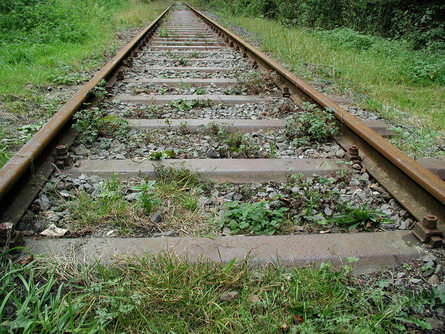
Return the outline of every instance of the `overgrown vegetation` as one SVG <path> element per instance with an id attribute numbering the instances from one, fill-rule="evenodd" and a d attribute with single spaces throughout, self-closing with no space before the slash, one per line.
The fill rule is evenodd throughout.
<path id="1" fill-rule="evenodd" d="M 304 22 L 293 25 L 285 24 L 258 14 L 249 12 L 254 3 L 267 3 L 260 1 L 244 1 L 234 15 L 230 7 L 239 5 L 242 1 L 234 1 L 224 5 L 221 1 L 214 1 L 210 4 L 201 0 L 211 9 L 220 10 L 220 20 L 225 24 L 231 23 L 239 26 L 258 36 L 264 50 L 273 53 L 275 57 L 285 62 L 294 73 L 309 80 L 318 80 L 323 79 L 330 84 L 329 89 L 353 95 L 364 108 L 369 108 L 372 101 L 372 110 L 397 124 L 404 123 L 408 126 L 417 128 L 422 133 L 430 129 L 437 131 L 435 142 L 437 147 L 443 146 L 442 140 L 445 129 L 445 111 L 443 102 L 445 75 L 444 49 L 439 46 L 439 39 L 423 47 L 415 48 L 414 43 L 406 37 L 395 40 L 357 31 L 351 26 L 335 25 L 328 30 L 316 24 L 317 29 L 308 29 Z M 412 2 L 376 1 L 377 7 L 367 7 L 362 4 L 372 1 L 345 2 L 341 1 L 298 1 L 298 6 L 303 3 L 306 9 L 294 15 L 297 17 L 304 12 L 316 18 L 319 10 L 326 10 L 326 14 L 343 20 L 343 10 L 332 10 L 332 6 L 342 6 L 347 3 L 351 16 L 356 6 L 363 6 L 369 14 L 357 16 L 358 20 L 363 19 L 376 24 L 380 19 L 391 20 L 392 10 L 373 20 L 374 10 L 383 4 L 395 9 L 398 4 L 411 6 L 415 6 Z M 427 31 L 436 29 L 429 22 L 431 13 L 420 16 L 415 25 L 409 25 L 404 19 L 398 18 L 399 22 L 416 29 L 420 26 L 427 30 L 418 35 L 429 38 Z M 432 4 L 437 8 L 436 2 L 421 3 L 415 5 L 424 9 Z M 281 1 L 282 5 L 294 6 L 296 2 Z M 239 16 L 243 14 L 256 16 L 255 18 Z M 443 23 L 441 19 L 438 29 L 443 29 Z M 272 0 L 267 2 L 272 6 L 276 1 Z M 325 19 L 319 19 L 322 26 Z"/>
<path id="2" fill-rule="evenodd" d="M 5 0 L 0 2 L 0 120 L 2 124 L 2 134 L 0 134 L 0 168 L 23 143 L 15 140 L 17 128 L 30 124 L 36 124 L 45 121 L 64 104 L 70 94 L 68 86 L 60 90 L 53 86 L 64 86 L 77 85 L 86 81 L 97 68 L 119 48 L 126 39 L 125 35 L 117 40 L 116 35 L 121 34 L 124 29 L 131 27 L 140 27 L 156 17 L 166 5 L 163 1 L 135 0 L 86 0 L 82 1 L 56 0 Z"/>
<path id="3" fill-rule="evenodd" d="M 360 0 L 351 2 L 347 0 L 242 0 L 229 1 L 217 0 L 211 2 L 215 8 L 224 9 L 235 15 L 242 15 L 259 16 L 271 19 L 275 19 L 286 25 L 297 25 L 330 30 L 342 27 L 369 34 L 393 38 L 402 38 L 408 41 L 416 48 L 426 47 L 434 49 L 445 49 L 445 25 L 443 18 L 445 7 L 442 1 L 436 0 L 426 2 L 394 0 L 389 1 L 379 0 Z M 201 3 L 209 3 L 209 0 L 200 0 Z"/>
<path id="4" fill-rule="evenodd" d="M 8 98 L 7 94 L 21 94 L 27 91 L 26 84 L 44 85 L 49 84 L 54 79 L 97 66 L 102 60 L 104 47 L 113 39 L 115 31 L 135 25 L 139 26 L 151 19 L 163 5 L 155 2 L 147 6 L 148 1 L 102 0 L 87 0 L 80 2 L 75 2 L 64 0 L 4 0 L 0 5 L 0 12 L 2 17 L 0 21 L 0 62 L 2 66 L 0 72 L 1 83 L 0 88 L 0 96 Z"/>
<path id="5" fill-rule="evenodd" d="M 416 294 L 408 291 L 398 292 L 390 279 L 368 279 L 365 285 L 361 279 L 350 274 L 351 267 L 347 265 L 338 271 L 325 263 L 318 268 L 312 267 L 288 269 L 272 265 L 261 268 L 242 262 L 237 266 L 233 261 L 226 265 L 206 262 L 190 263 L 175 257 L 164 255 L 152 257 L 129 258 L 115 265 L 105 266 L 98 264 L 88 266 L 71 261 L 59 262 L 33 261 L 27 265 L 14 264 L 2 253 L 0 267 L 0 323 L 4 332 L 42 333 L 65 332 L 113 333 L 130 332 L 162 332 L 167 328 L 173 332 L 237 332 L 252 333 L 289 332 L 311 333 L 327 331 L 333 333 L 345 332 L 400 333 L 415 329 L 421 332 L 432 327 L 419 317 L 420 312 L 438 307 L 445 297 L 436 289 L 424 290 Z M 230 301 L 225 301 L 223 297 L 228 291 L 236 296 Z"/>
<path id="6" fill-rule="evenodd" d="M 317 106 L 305 102 L 302 106 L 303 111 L 293 113 L 287 118 L 286 127 L 286 136 L 297 145 L 304 145 L 315 141 L 321 143 L 332 139 L 333 136 L 338 133 L 338 126 L 336 125 L 335 118 L 330 110 L 321 111 Z"/>
<path id="7" fill-rule="evenodd" d="M 72 128 L 78 130 L 80 134 L 79 138 L 82 143 L 93 143 L 98 136 L 111 138 L 126 138 L 129 130 L 129 126 L 127 121 L 98 108 L 92 108 L 79 111 L 72 117 L 76 121 Z"/>

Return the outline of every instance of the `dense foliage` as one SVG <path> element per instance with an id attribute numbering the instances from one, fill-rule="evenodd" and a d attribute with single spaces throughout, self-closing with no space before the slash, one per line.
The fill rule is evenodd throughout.
<path id="1" fill-rule="evenodd" d="M 4 43 L 19 42 L 46 43 L 50 41 L 73 42 L 81 42 L 88 37 L 89 23 L 85 18 L 94 15 L 100 20 L 104 17 L 101 14 L 109 8 L 125 4 L 125 0 L 91 0 L 74 2 L 63 0 L 5 0 L 0 3 L 0 40 Z"/>
<path id="2" fill-rule="evenodd" d="M 286 24 L 314 27 L 325 29 L 332 29 L 340 27 L 346 27 L 361 32 L 380 35 L 393 38 L 402 38 L 411 42 L 415 48 L 428 47 L 439 49 L 445 48 L 445 23 L 443 19 L 445 15 L 445 4 L 439 0 L 424 1 L 420 2 L 412 0 L 405 1 L 401 0 L 296 0 L 235 0 L 231 1 L 219 0 L 212 0 L 212 5 L 229 10 L 233 14 L 244 14 L 269 18 L 277 19 Z M 201 0 L 201 2 L 211 2 L 208 0 Z"/>

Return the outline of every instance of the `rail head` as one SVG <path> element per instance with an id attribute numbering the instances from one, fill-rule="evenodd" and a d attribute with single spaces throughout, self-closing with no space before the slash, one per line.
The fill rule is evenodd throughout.
<path id="1" fill-rule="evenodd" d="M 186 4 L 192 11 L 210 25 L 222 32 L 232 40 L 236 44 L 272 69 L 289 82 L 294 85 L 305 94 L 321 106 L 333 110 L 335 117 L 357 135 L 364 140 L 383 156 L 396 166 L 441 203 L 445 206 L 445 182 L 439 177 L 428 170 L 412 158 L 389 142 L 354 116 L 322 94 L 309 84 L 301 79 L 265 54 L 235 34 L 231 32 L 215 21 L 209 18 L 193 7 L 188 4 Z"/>
<path id="2" fill-rule="evenodd" d="M 116 70 L 132 51 L 147 35 L 151 30 L 155 29 L 161 20 L 174 4 L 172 3 L 154 20 L 137 35 L 125 46 L 100 70 L 41 128 L 0 170 L 0 199 L 1 201 L 8 192 L 26 171 L 30 169 L 33 163 L 57 135 L 63 127 L 71 118 L 74 113 L 81 107 L 88 97 L 93 88 L 97 86 L 101 81 L 107 78 Z"/>

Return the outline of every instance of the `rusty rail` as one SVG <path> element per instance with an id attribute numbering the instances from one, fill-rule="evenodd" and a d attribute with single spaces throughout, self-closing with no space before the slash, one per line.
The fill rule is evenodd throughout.
<path id="1" fill-rule="evenodd" d="M 421 198 L 423 208 L 420 210 L 416 210 L 413 205 L 404 203 L 401 196 L 397 197 L 394 191 L 390 191 L 401 203 L 408 210 L 418 219 L 425 214 L 430 213 L 436 214 L 443 221 L 445 217 L 445 182 L 424 167 L 405 153 L 390 143 L 377 133 L 351 114 L 322 94 L 306 82 L 296 76 L 291 72 L 275 61 L 270 58 L 264 53 L 258 50 L 235 34 L 232 33 L 216 22 L 203 14 L 191 6 L 187 4 L 190 9 L 216 31 L 222 32 L 237 46 L 241 48 L 244 52 L 248 52 L 254 59 L 258 60 L 268 68 L 278 73 L 286 82 L 295 87 L 316 103 L 325 108 L 333 109 L 335 117 L 351 131 L 382 156 L 388 160 L 398 171 L 404 174 L 416 184 L 411 188 L 412 196 L 419 198 L 430 195 L 430 198 L 425 198 Z M 425 212 L 428 205 L 434 212 Z M 420 189 L 424 190 L 424 193 L 415 193 Z M 431 198 L 432 203 L 430 205 L 429 202 Z"/>
<path id="2" fill-rule="evenodd" d="M 98 85 L 98 83 L 107 78 L 113 73 L 147 35 L 151 30 L 155 29 L 165 14 L 169 11 L 173 4 L 171 4 L 168 8 L 145 28 L 124 47 L 98 72 L 36 133 L 0 170 L 0 200 L 2 200 L 7 193 L 26 171 L 30 169 L 34 160 L 41 154 L 72 116 L 83 104 L 89 96 L 92 89 Z"/>

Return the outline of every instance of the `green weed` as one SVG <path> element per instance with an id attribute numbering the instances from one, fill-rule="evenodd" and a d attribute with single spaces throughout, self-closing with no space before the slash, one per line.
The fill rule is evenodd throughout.
<path id="1" fill-rule="evenodd" d="M 138 197 L 142 204 L 144 208 L 147 215 L 151 213 L 152 210 L 155 206 L 160 204 L 160 200 L 156 197 L 154 184 L 155 185 L 156 181 L 148 181 L 142 180 L 140 184 L 136 186 L 133 187 L 133 190 L 138 192 L 139 196 Z"/>
<path id="2" fill-rule="evenodd" d="M 351 230 L 359 228 L 367 229 L 369 226 L 373 226 L 377 225 L 382 222 L 387 222 L 388 220 L 385 215 L 381 212 L 375 209 L 370 209 L 367 202 L 363 206 L 359 207 L 346 207 L 342 210 L 343 212 L 333 216 L 329 221 L 337 225 L 349 228 Z"/>
<path id="3" fill-rule="evenodd" d="M 275 85 L 269 73 L 253 71 L 243 72 L 239 73 L 236 77 L 237 82 L 235 86 L 226 90 L 226 94 L 234 94 L 238 95 L 247 94 L 257 95 L 263 92 L 269 88 L 273 88 Z"/>
<path id="4" fill-rule="evenodd" d="M 189 61 L 188 59 L 182 58 L 179 60 L 179 64 L 182 66 L 187 66 L 187 65 Z"/>
<path id="5" fill-rule="evenodd" d="M 260 146 L 254 142 L 252 138 L 249 134 L 233 133 L 228 133 L 223 126 L 221 126 L 215 123 L 211 123 L 204 129 L 209 133 L 210 133 L 214 141 L 218 144 L 215 150 L 219 153 L 220 157 L 224 158 L 228 157 L 233 158 L 253 158 L 261 156 L 260 150 Z"/>
<path id="6" fill-rule="evenodd" d="M 180 111 L 188 111 L 193 109 L 194 108 L 200 108 L 209 107 L 213 104 L 212 103 L 209 99 L 201 99 L 189 100 L 179 99 L 177 100 L 172 102 L 168 105 L 172 108 L 174 108 Z"/>
<path id="7" fill-rule="evenodd" d="M 205 95 L 206 93 L 205 89 L 201 88 L 197 88 L 199 89 L 196 89 L 195 94 L 198 95 Z"/>
<path id="8" fill-rule="evenodd" d="M 175 150 L 166 150 L 164 151 L 151 151 L 149 154 L 149 158 L 152 160 L 159 160 L 170 159 L 175 158 L 176 154 L 174 151 Z"/>
<path id="9" fill-rule="evenodd" d="M 167 38 L 169 35 L 168 29 L 165 27 L 163 28 L 161 28 L 160 33 L 160 37 L 165 38 Z"/>
<path id="10" fill-rule="evenodd" d="M 294 113 L 287 118 L 286 127 L 286 136 L 292 140 L 297 145 L 304 145 L 314 141 L 316 141 L 320 143 L 326 141 L 331 140 L 332 138 L 339 130 L 335 122 L 335 119 L 332 113 L 328 110 L 322 111 L 315 106 L 305 102 L 302 107 L 304 111 Z"/>
<path id="11" fill-rule="evenodd" d="M 85 109 L 77 112 L 73 117 L 76 122 L 74 123 L 73 128 L 80 132 L 80 141 L 84 143 L 93 143 L 98 136 L 103 137 L 111 137 L 126 138 L 129 130 L 129 126 L 127 121 L 114 115 L 109 115 L 104 111 L 98 108 L 94 108 L 90 109 Z"/>
<path id="12" fill-rule="evenodd" d="M 339 198 L 339 193 L 335 190 L 323 190 L 315 183 L 323 183 L 331 186 L 335 181 L 334 177 L 327 178 L 319 177 L 315 178 L 311 177 L 305 177 L 303 174 L 299 173 L 291 176 L 288 186 L 292 193 L 289 197 L 290 201 L 290 208 L 296 211 L 295 220 L 296 223 L 305 222 L 320 224 L 325 224 L 326 220 L 322 212 L 326 206 L 328 207 Z M 341 175 L 337 177 L 341 178 Z"/>
<path id="13" fill-rule="evenodd" d="M 253 203 L 240 203 L 236 201 L 233 202 L 225 203 L 225 211 L 220 223 L 222 227 L 227 226 L 236 234 L 245 233 L 262 234 L 271 235 L 277 232 L 286 218 L 284 214 L 288 209 L 284 207 L 273 209 L 271 207 L 274 203 L 262 201 Z"/>

